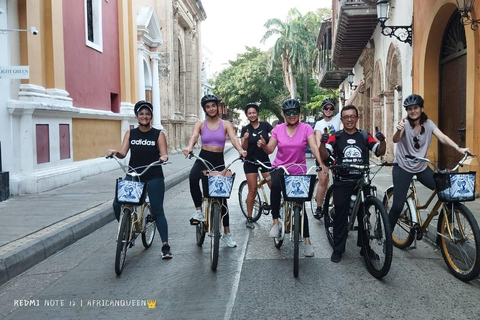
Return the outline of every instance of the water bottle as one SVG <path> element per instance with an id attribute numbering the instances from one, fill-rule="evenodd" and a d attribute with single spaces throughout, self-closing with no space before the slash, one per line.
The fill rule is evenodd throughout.
<path id="1" fill-rule="evenodd" d="M 349 207 L 349 214 L 351 214 L 354 207 L 354 206 L 356 199 L 356 195 L 351 195 L 351 197 Z"/>

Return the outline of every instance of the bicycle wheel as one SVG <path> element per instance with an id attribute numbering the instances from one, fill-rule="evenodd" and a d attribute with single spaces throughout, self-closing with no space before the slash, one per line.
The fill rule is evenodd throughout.
<path id="1" fill-rule="evenodd" d="M 363 232 L 362 237 L 362 250 L 365 262 L 368 270 L 375 278 L 380 279 L 386 275 L 390 268 L 392 260 L 392 253 L 393 249 L 392 242 L 391 230 L 387 213 L 384 206 L 380 200 L 372 196 L 368 196 L 360 210 L 363 208 L 362 219 L 363 223 L 359 228 L 359 232 Z"/>
<path id="2" fill-rule="evenodd" d="M 458 203 L 453 205 L 453 213 L 452 210 L 452 204 L 445 204 L 442 209 L 438 222 L 438 230 L 439 235 L 438 240 L 443 257 L 451 273 L 457 278 L 466 282 L 477 278 L 480 272 L 480 265 L 479 261 L 480 255 L 480 232 L 477 222 L 469 209 L 463 204 Z M 448 231 L 447 224 L 448 222 L 452 237 Z"/>
<path id="3" fill-rule="evenodd" d="M 315 183 L 312 199 L 310 201 L 310 206 L 312 214 L 313 215 L 315 214 L 317 206 L 316 198 L 315 198 L 317 193 L 318 185 L 318 178 L 316 178 Z"/>
<path id="4" fill-rule="evenodd" d="M 246 219 L 248 216 L 246 201 L 248 193 L 248 185 L 246 180 L 244 180 L 240 185 L 238 193 L 239 203 L 242 212 Z M 252 216 L 251 218 L 253 222 L 256 222 L 260 217 L 262 213 L 261 200 L 260 196 L 257 191 L 257 195 L 254 202 L 252 212 Z"/>
<path id="5" fill-rule="evenodd" d="M 410 247 L 414 240 L 415 235 L 415 231 L 413 227 L 412 217 L 412 213 L 409 206 L 405 202 L 402 210 L 396 223 L 396 225 L 392 233 L 393 245 L 398 248 L 403 249 Z M 386 192 L 383 199 L 383 203 L 388 214 L 390 209 L 393 202 L 393 193 L 394 195 L 393 187 L 389 187 Z"/>
<path id="6" fill-rule="evenodd" d="M 294 277 L 298 277 L 299 267 L 299 253 L 300 231 L 300 208 L 298 205 L 294 205 L 293 211 L 294 219 L 294 264 L 293 271 Z"/>
<path id="7" fill-rule="evenodd" d="M 287 209 L 288 203 L 286 202 L 281 206 L 279 214 L 279 219 L 280 237 L 276 238 L 273 239 L 275 247 L 278 249 L 280 249 L 283 243 L 283 241 L 285 234 L 285 220 L 288 213 L 286 212 L 290 209 L 288 207 Z"/>
<path id="8" fill-rule="evenodd" d="M 156 223 L 155 221 L 153 222 L 146 222 L 146 224 L 141 235 L 142 237 L 142 243 L 146 250 L 147 249 L 152 245 L 154 238 L 156 230 Z M 151 215 L 151 208 L 149 204 L 145 204 L 147 205 L 144 205 L 144 211 L 143 216 L 145 220 L 150 213 Z"/>
<path id="9" fill-rule="evenodd" d="M 118 276 L 122 273 L 126 258 L 126 254 L 130 241 L 130 234 L 132 225 L 131 224 L 131 210 L 127 208 L 123 210 L 123 214 L 121 218 L 120 225 L 118 232 L 117 241 L 115 261 L 115 271 Z"/>
<path id="10" fill-rule="evenodd" d="M 211 269 L 215 272 L 218 264 L 219 247 L 220 233 L 220 219 L 221 209 L 219 203 L 216 201 L 212 201 L 211 208 L 211 219 L 212 223 L 211 238 Z"/>
<path id="11" fill-rule="evenodd" d="M 333 185 L 331 185 L 327 190 L 324 202 L 323 211 L 324 221 L 324 225 L 328 241 L 333 248 L 334 243 L 333 226 L 333 221 L 335 214 L 335 208 L 333 204 Z"/>

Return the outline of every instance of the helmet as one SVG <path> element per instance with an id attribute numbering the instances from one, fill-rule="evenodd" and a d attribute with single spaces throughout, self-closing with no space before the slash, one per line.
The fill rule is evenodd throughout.
<path id="1" fill-rule="evenodd" d="M 326 105 L 330 104 L 334 107 L 336 106 L 336 102 L 335 99 L 331 98 L 327 98 L 323 100 L 321 106 L 322 110 Z"/>
<path id="2" fill-rule="evenodd" d="M 412 94 L 406 97 L 403 103 L 404 108 L 406 108 L 413 105 L 417 105 L 423 108 L 424 102 L 423 98 L 419 95 L 415 94 Z"/>
<path id="3" fill-rule="evenodd" d="M 288 99 L 283 103 L 282 108 L 283 111 L 294 109 L 300 109 L 300 103 L 297 99 L 291 98 L 292 99 Z"/>
<path id="4" fill-rule="evenodd" d="M 217 103 L 217 105 L 220 101 L 220 99 L 216 98 L 218 97 L 212 94 L 206 94 L 201 100 L 201 105 L 204 110 L 207 102 L 211 102 L 213 101 Z"/>
<path id="5" fill-rule="evenodd" d="M 153 107 L 151 103 L 147 101 L 143 100 L 140 100 L 135 104 L 134 109 L 135 116 L 137 116 L 138 112 L 143 108 L 147 108 L 152 114 L 153 117 Z"/>
<path id="6" fill-rule="evenodd" d="M 245 113 L 246 114 L 248 110 L 248 109 L 253 108 L 257 111 L 258 114 L 259 110 L 259 106 L 257 104 L 253 103 L 248 103 L 245 107 L 244 109 Z"/>

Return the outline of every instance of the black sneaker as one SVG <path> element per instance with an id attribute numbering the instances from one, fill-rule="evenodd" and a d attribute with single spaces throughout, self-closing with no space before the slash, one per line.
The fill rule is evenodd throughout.
<path id="1" fill-rule="evenodd" d="M 323 212 L 322 207 L 317 207 L 315 213 L 313 214 L 314 218 L 320 220 L 323 216 Z"/>
<path id="2" fill-rule="evenodd" d="M 342 253 L 338 251 L 333 251 L 333 252 L 331 256 L 331 261 L 337 263 L 341 261 L 342 257 Z"/>
<path id="3" fill-rule="evenodd" d="M 255 227 L 251 218 L 247 218 L 246 223 L 246 227 L 251 229 L 255 228 Z"/>
<path id="4" fill-rule="evenodd" d="M 164 244 L 162 247 L 161 251 L 162 253 L 162 259 L 170 259 L 174 257 L 170 251 L 170 246 L 168 244 Z"/>

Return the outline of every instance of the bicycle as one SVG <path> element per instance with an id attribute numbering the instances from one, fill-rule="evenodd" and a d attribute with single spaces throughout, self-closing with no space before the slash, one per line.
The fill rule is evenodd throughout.
<path id="1" fill-rule="evenodd" d="M 136 168 L 132 168 L 123 164 L 116 156 L 112 155 L 107 157 L 115 159 L 127 176 L 133 180 L 122 179 L 122 178 L 117 179 L 115 196 L 118 203 L 121 203 L 121 211 L 117 235 L 117 240 L 115 260 L 115 271 L 118 276 L 122 273 L 125 264 L 127 249 L 133 247 L 137 237 L 141 234 L 142 243 L 145 249 L 150 248 L 153 242 L 156 230 L 156 222 L 151 220 L 153 216 L 147 193 L 148 183 L 140 181 L 140 177 L 153 166 L 167 164 L 171 162 L 156 161 L 146 166 Z M 137 173 L 137 170 L 145 168 L 141 174 Z"/>
<path id="2" fill-rule="evenodd" d="M 210 239 L 210 254 L 211 270 L 216 271 L 218 265 L 219 253 L 219 242 L 221 235 L 220 221 L 225 215 L 220 214 L 222 207 L 226 207 L 223 201 L 229 198 L 232 190 L 235 176 L 229 169 L 232 164 L 241 158 L 237 158 L 221 171 L 217 171 L 213 165 L 201 157 L 196 155 L 192 151 L 189 155 L 189 160 L 193 157 L 202 161 L 207 169 L 202 177 L 203 200 L 202 207 L 202 211 L 205 215 L 205 221 L 202 221 L 195 225 L 196 233 L 196 244 L 201 247 L 204 242 L 205 236 L 208 232 Z"/>
<path id="3" fill-rule="evenodd" d="M 400 249 L 415 249 L 417 240 L 422 239 L 434 217 L 439 214 L 436 232 L 436 245 L 440 246 L 443 258 L 451 273 L 457 278 L 466 282 L 477 278 L 480 273 L 480 233 L 478 225 L 472 213 L 465 205 L 460 203 L 464 201 L 474 201 L 475 172 L 463 173 L 454 173 L 465 161 L 469 156 L 475 157 L 467 152 L 452 170 L 440 170 L 430 159 L 411 156 L 405 156 L 411 161 L 419 161 L 426 162 L 432 165 L 435 172 L 434 176 L 436 187 L 424 205 L 420 203 L 418 196 L 415 177 L 411 180 L 410 189 L 405 200 L 405 204 L 394 229 L 392 236 L 393 244 Z M 394 190 L 392 185 L 386 191 L 383 201 L 387 209 L 391 207 Z M 421 210 L 427 210 L 436 195 L 438 199 L 424 221 L 422 221 Z M 454 189 L 462 185 L 466 186 L 466 189 Z"/>
<path id="4" fill-rule="evenodd" d="M 372 185 L 373 178 L 380 169 L 371 175 L 369 170 L 375 167 L 391 166 L 396 164 L 386 162 L 379 164 L 373 163 L 365 165 L 349 164 L 330 165 L 332 169 L 355 169 L 361 172 L 362 177 L 358 180 L 351 198 L 350 209 L 348 217 L 347 232 L 357 229 L 362 240 L 361 246 L 365 263 L 368 271 L 373 276 L 379 280 L 388 274 L 392 260 L 393 249 L 390 225 L 387 212 L 384 205 L 377 197 L 377 192 L 376 187 Z M 335 215 L 335 207 L 333 201 L 334 184 L 327 189 L 323 209 L 324 223 L 327 239 L 333 248 L 334 243 L 333 222 Z M 355 223 L 357 215 L 359 224 L 355 228 Z"/>
<path id="5" fill-rule="evenodd" d="M 257 179 L 257 195 L 254 202 L 252 212 L 251 220 L 254 222 L 258 221 L 262 214 L 267 215 L 270 213 L 271 207 L 269 203 L 269 192 L 267 195 L 267 191 L 264 186 L 266 184 L 270 181 L 270 176 L 264 179 L 259 168 Z M 247 180 L 241 181 L 238 191 L 238 195 L 240 207 L 243 214 L 248 219 L 248 213 L 246 205 L 246 201 L 248 193 L 248 187 Z M 257 165 L 259 163 L 244 159 L 244 161 Z"/>
<path id="6" fill-rule="evenodd" d="M 309 201 L 312 197 L 316 175 L 309 174 L 311 169 L 318 167 L 314 166 L 309 169 L 305 175 L 290 175 L 286 166 L 269 167 L 258 161 L 258 164 L 270 170 L 284 169 L 285 174 L 282 175 L 280 180 L 282 189 L 283 201 L 281 202 L 279 216 L 279 225 L 280 233 L 279 237 L 274 238 L 274 244 L 277 249 L 281 249 L 286 233 L 290 234 L 291 241 L 293 233 L 294 251 L 294 262 L 293 271 L 294 277 L 298 277 L 299 269 L 299 247 L 300 239 L 303 238 L 304 212 L 306 213 L 305 202 Z"/>

